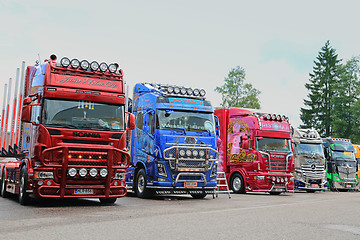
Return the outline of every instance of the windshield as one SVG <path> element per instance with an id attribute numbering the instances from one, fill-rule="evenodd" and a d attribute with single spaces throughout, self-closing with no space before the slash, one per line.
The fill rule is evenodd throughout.
<path id="1" fill-rule="evenodd" d="M 263 137 L 258 137 L 256 143 L 256 149 L 260 151 L 270 151 L 283 152 L 287 152 L 291 151 L 290 144 L 290 139 L 273 138 Z"/>
<path id="2" fill-rule="evenodd" d="M 294 149 L 296 154 L 314 154 L 323 156 L 324 155 L 323 150 L 322 144 L 306 143 L 295 144 L 295 149 Z"/>
<path id="3" fill-rule="evenodd" d="M 68 128 L 115 131 L 124 131 L 124 106 L 78 100 L 44 99 L 43 124 L 47 126 L 56 126 Z"/>
<path id="4" fill-rule="evenodd" d="M 346 152 L 340 151 L 331 151 L 332 153 L 332 159 L 336 160 L 355 161 L 355 157 L 353 152 L 347 151 Z"/>
<path id="5" fill-rule="evenodd" d="M 207 113 L 186 111 L 168 110 L 163 110 L 159 109 L 161 110 L 157 110 L 157 129 L 164 130 L 179 130 L 194 131 L 207 132 L 214 133 L 215 131 L 214 117 L 213 113 Z"/>

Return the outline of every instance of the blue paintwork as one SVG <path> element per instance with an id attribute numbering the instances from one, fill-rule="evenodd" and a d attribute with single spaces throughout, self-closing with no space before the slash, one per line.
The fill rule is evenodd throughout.
<path id="1" fill-rule="evenodd" d="M 174 180 L 179 173 L 170 169 L 169 161 L 164 159 L 164 150 L 176 144 L 179 146 L 184 145 L 186 137 L 192 137 L 197 140 L 193 147 L 203 147 L 206 145 L 217 153 L 216 141 L 218 137 L 216 132 L 183 130 L 179 129 L 167 130 L 161 130 L 156 127 L 153 128 L 153 134 L 149 133 L 151 127 L 144 127 L 140 130 L 138 123 L 148 121 L 149 114 L 155 116 L 154 122 L 156 126 L 158 121 L 156 113 L 158 109 L 165 110 L 176 111 L 176 110 L 206 113 L 210 114 L 212 118 L 212 123 L 218 129 L 218 123 L 214 117 L 214 111 L 210 103 L 204 99 L 184 97 L 165 96 L 162 92 L 157 89 L 152 88 L 150 84 L 136 84 L 134 91 L 132 111 L 135 116 L 136 128 L 132 131 L 131 150 L 131 164 L 127 171 L 126 182 L 128 186 L 133 186 L 134 179 L 136 178 L 136 169 L 145 168 L 147 175 L 147 184 L 149 188 L 155 188 L 158 190 L 170 188 L 180 188 L 185 189 L 184 181 L 174 184 Z M 206 177 L 206 185 L 202 182 L 197 182 L 197 187 L 216 188 L 216 168 L 217 161 L 212 161 L 210 167 L 207 172 L 202 172 Z M 167 173 L 167 177 L 159 175 L 157 164 L 164 164 Z M 159 177 L 167 181 L 158 181 Z M 219 156 L 215 153 L 214 158 Z M 189 182 L 193 178 L 189 177 Z M 140 118 L 144 118 L 142 122 Z M 213 168 L 215 172 L 212 172 Z"/>

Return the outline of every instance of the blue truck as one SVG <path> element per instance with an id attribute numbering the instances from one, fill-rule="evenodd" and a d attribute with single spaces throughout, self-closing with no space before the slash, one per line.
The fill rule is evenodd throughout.
<path id="1" fill-rule="evenodd" d="M 194 89 L 176 86 L 147 83 L 135 84 L 132 102 L 132 111 L 135 116 L 135 128 L 132 132 L 131 149 L 131 163 L 126 175 L 126 184 L 128 189 L 134 191 L 139 198 L 148 198 L 156 194 L 189 194 L 194 198 L 203 198 L 209 193 L 213 193 L 216 188 L 217 167 L 219 155 L 216 146 L 216 141 L 219 135 L 218 121 L 211 104 L 205 97 L 206 92 L 202 89 Z"/>

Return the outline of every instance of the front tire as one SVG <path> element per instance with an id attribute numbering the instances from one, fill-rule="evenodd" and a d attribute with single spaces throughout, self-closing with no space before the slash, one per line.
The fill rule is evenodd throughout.
<path id="1" fill-rule="evenodd" d="M 103 204 L 114 204 L 116 202 L 117 198 L 99 198 L 100 202 Z"/>
<path id="2" fill-rule="evenodd" d="M 20 175 L 19 192 L 18 198 L 21 205 L 26 205 L 29 201 L 29 196 L 27 192 L 28 176 L 26 166 L 22 167 Z"/>
<path id="3" fill-rule="evenodd" d="M 9 197 L 9 193 L 6 190 L 6 170 L 4 167 L 3 171 L 1 185 L 1 192 L 0 192 L 2 197 L 5 198 Z"/>
<path id="4" fill-rule="evenodd" d="M 135 191 L 138 197 L 141 198 L 149 198 L 153 196 L 153 191 L 147 188 L 147 178 L 146 174 L 145 169 L 142 168 L 137 172 L 135 186 Z"/>
<path id="5" fill-rule="evenodd" d="M 242 193 L 246 193 L 245 192 L 244 180 L 240 173 L 235 173 L 231 178 L 230 182 L 230 186 L 234 193 L 238 194 Z"/>

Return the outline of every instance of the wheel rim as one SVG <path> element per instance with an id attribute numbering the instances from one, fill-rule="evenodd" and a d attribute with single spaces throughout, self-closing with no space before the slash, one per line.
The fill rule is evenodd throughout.
<path id="1" fill-rule="evenodd" d="M 145 185 L 145 181 L 143 175 L 140 175 L 138 179 L 137 184 L 138 192 L 141 193 L 144 191 Z"/>
<path id="2" fill-rule="evenodd" d="M 241 179 L 239 177 L 235 177 L 233 181 L 233 189 L 236 191 L 240 191 L 242 184 Z"/>
<path id="3" fill-rule="evenodd" d="M 3 193 L 4 195 L 5 189 L 5 173 L 2 179 L 2 184 L 1 193 L 4 197 Z"/>

